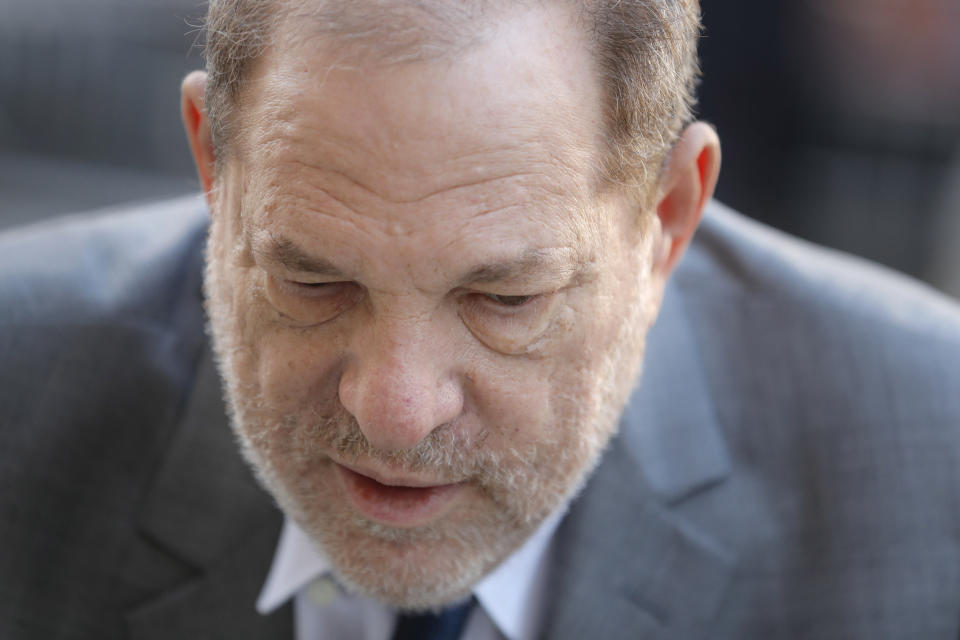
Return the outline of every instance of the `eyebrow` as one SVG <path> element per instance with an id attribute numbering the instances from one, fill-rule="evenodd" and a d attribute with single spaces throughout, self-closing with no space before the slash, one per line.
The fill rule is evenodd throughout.
<path id="1" fill-rule="evenodd" d="M 571 278 L 582 270 L 585 262 L 580 258 L 572 259 L 564 259 L 556 254 L 565 252 L 537 249 L 529 249 L 517 257 L 500 262 L 484 264 L 473 269 L 462 279 L 461 284 L 474 283 L 487 283 L 514 279 L 533 272 L 551 270 L 560 271 L 562 277 Z"/>
<path id="2" fill-rule="evenodd" d="M 254 253 L 261 258 L 279 265 L 292 272 L 307 273 L 330 277 L 345 277 L 344 271 L 326 259 L 309 254 L 287 238 L 272 235 L 265 247 L 258 247 L 254 249 Z"/>
<path id="3" fill-rule="evenodd" d="M 482 264 L 473 268 L 459 281 L 458 286 L 496 282 L 520 278 L 536 271 L 553 271 L 552 279 L 570 280 L 585 270 L 587 262 L 571 250 L 555 249 L 527 249 L 518 256 L 501 261 Z M 287 237 L 272 235 L 265 246 L 254 249 L 255 255 L 279 265 L 292 272 L 313 274 L 326 277 L 351 279 L 352 277 L 328 260 L 308 253 Z"/>

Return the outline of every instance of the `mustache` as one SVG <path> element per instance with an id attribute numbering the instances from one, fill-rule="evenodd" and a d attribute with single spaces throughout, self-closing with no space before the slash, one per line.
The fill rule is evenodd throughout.
<path id="1" fill-rule="evenodd" d="M 308 424 L 301 432 L 313 445 L 350 463 L 371 461 L 388 468 L 413 473 L 428 471 L 439 480 L 454 482 L 488 474 L 499 466 L 498 456 L 482 448 L 486 435 L 485 431 L 472 437 L 454 424 L 444 424 L 435 428 L 413 447 L 397 450 L 385 450 L 375 447 L 364 434 L 357 420 L 341 406 L 334 415 L 321 416 L 314 414 L 310 416 Z"/>

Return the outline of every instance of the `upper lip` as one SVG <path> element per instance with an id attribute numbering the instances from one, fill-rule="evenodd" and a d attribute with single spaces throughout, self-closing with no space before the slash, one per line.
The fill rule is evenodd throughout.
<path id="1" fill-rule="evenodd" d="M 405 476 L 397 476 L 378 471 L 339 462 L 335 462 L 340 466 L 357 474 L 365 476 L 379 483 L 387 486 L 417 488 L 426 488 L 443 486 L 455 483 Z"/>

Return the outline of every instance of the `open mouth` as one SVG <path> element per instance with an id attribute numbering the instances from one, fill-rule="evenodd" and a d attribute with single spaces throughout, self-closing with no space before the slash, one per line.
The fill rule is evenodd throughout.
<path id="1" fill-rule="evenodd" d="M 463 483 L 420 486 L 408 486 L 401 484 L 385 484 L 369 476 L 336 463 L 346 492 L 355 508 L 367 518 L 385 524 L 402 527 L 414 527 L 424 525 L 435 520 L 445 513 L 452 502 L 464 487 Z"/>

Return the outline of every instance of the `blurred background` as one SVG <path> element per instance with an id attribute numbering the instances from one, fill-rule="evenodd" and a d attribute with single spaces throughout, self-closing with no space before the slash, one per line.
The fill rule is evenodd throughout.
<path id="1" fill-rule="evenodd" d="M 746 214 L 810 240 L 866 257 L 923 279 L 957 297 L 960 290 L 960 2 L 952 0 L 702 0 L 706 29 L 701 48 L 703 63 L 700 116 L 718 127 L 724 147 L 724 165 L 717 197 Z M 76 211 L 191 192 L 198 188 L 179 120 L 178 83 L 188 70 L 202 66 L 195 29 L 205 9 L 199 0 L 0 0 L 0 228 Z"/>

